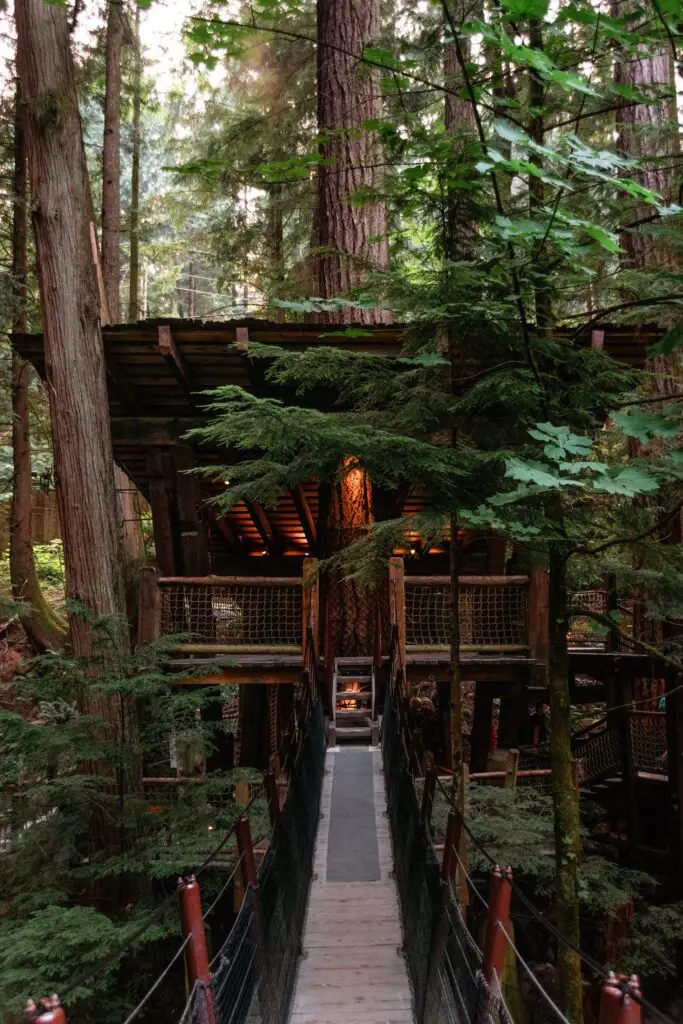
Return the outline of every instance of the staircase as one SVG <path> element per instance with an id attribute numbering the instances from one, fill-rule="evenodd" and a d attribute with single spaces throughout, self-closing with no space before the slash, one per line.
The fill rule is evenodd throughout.
<path id="1" fill-rule="evenodd" d="M 351 740 L 366 740 L 374 746 L 378 741 L 378 728 L 375 673 L 372 659 L 363 657 L 344 657 L 335 659 L 332 689 L 332 696 L 328 729 L 328 744 L 334 747 L 338 741 Z"/>

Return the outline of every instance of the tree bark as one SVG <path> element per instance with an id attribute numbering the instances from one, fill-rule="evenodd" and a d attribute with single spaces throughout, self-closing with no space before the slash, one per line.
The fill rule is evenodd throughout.
<path id="1" fill-rule="evenodd" d="M 12 397 L 13 487 L 10 517 L 10 533 L 9 552 L 13 598 L 26 606 L 21 620 L 30 643 L 36 650 L 59 649 L 66 636 L 66 626 L 43 596 L 37 574 L 32 543 L 32 481 L 29 406 L 30 365 L 14 351 L 12 362 Z M 12 279 L 16 304 L 13 330 L 24 333 L 27 329 L 27 215 L 28 201 L 25 135 L 20 100 L 17 92 L 15 117 L 12 246 Z"/>
<path id="2" fill-rule="evenodd" d="M 580 819 L 579 796 L 572 769 L 569 669 L 569 658 L 567 650 L 567 635 L 569 628 L 567 585 L 565 553 L 557 543 L 550 547 L 549 571 L 550 664 L 549 668 L 551 789 L 553 802 L 555 851 L 556 919 L 558 930 L 578 948 L 580 944 L 579 867 L 580 843 Z M 581 958 L 567 947 L 559 947 L 557 961 L 562 1010 L 573 1024 L 583 1024 Z"/>
<path id="3" fill-rule="evenodd" d="M 383 149 L 375 133 L 362 128 L 365 122 L 382 117 L 382 103 L 378 75 L 359 62 L 363 49 L 379 36 L 379 0 L 317 0 L 318 38 L 317 61 L 318 98 L 317 102 L 319 131 L 324 140 L 321 146 L 322 163 L 318 170 L 318 206 L 315 227 L 313 269 L 313 287 L 320 297 L 330 299 L 363 286 L 369 274 L 387 269 L 389 262 L 386 205 L 375 196 L 358 206 L 353 200 L 360 190 L 376 190 L 382 182 Z M 389 310 L 348 308 L 332 314 L 317 314 L 319 321 L 386 323 L 393 319 Z"/>
<path id="4" fill-rule="evenodd" d="M 136 322 L 140 317 L 139 286 L 140 267 L 139 254 L 139 218 L 140 184 L 141 130 L 141 108 L 142 62 L 140 34 L 140 7 L 136 5 L 134 38 L 135 54 L 135 69 L 133 85 L 132 157 L 131 174 L 131 197 L 129 219 L 129 238 L 130 250 L 129 273 L 129 307 L 128 318 L 130 322 Z"/>
<path id="5" fill-rule="evenodd" d="M 64 541 L 68 597 L 82 603 L 94 613 L 123 618 L 125 611 L 119 553 L 113 509 L 115 500 L 113 463 L 98 292 L 90 245 L 92 206 L 72 62 L 66 9 L 44 4 L 42 0 L 17 0 L 15 8 L 18 64 L 22 101 L 26 114 L 27 152 L 33 199 L 33 225 L 36 244 L 41 305 L 45 337 L 45 361 L 54 440 L 58 500 Z M 88 656 L 93 652 L 93 629 L 80 615 L 69 614 L 74 654 Z M 123 629 L 118 637 L 124 652 L 129 645 Z"/>
<path id="6" fill-rule="evenodd" d="M 124 26 L 121 0 L 109 0 L 106 36 L 106 70 L 104 116 L 102 199 L 102 230 L 101 257 L 105 291 L 110 320 L 113 324 L 119 321 L 120 311 L 120 290 L 119 285 L 120 263 L 120 232 L 121 222 L 120 199 L 120 150 L 121 68 L 121 58 Z"/>
<path id="7" fill-rule="evenodd" d="M 121 63 L 124 29 L 122 0 L 109 0 L 106 40 L 106 73 L 104 119 L 101 251 L 102 272 L 110 322 L 117 323 L 120 318 L 121 207 L 120 200 L 121 84 Z M 134 621 L 137 608 L 137 574 L 144 557 L 144 541 L 135 502 L 135 487 L 123 469 L 115 466 L 115 480 L 120 540 L 122 548 L 124 578 L 129 621 Z"/>

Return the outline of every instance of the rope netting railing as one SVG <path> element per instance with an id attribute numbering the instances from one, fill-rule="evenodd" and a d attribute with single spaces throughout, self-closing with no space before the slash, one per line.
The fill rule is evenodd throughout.
<path id="1" fill-rule="evenodd" d="M 429 836 L 421 820 L 409 759 L 391 686 L 386 688 L 382 740 L 390 825 L 393 839 L 395 876 L 400 898 L 408 966 L 415 995 L 418 1024 L 481 1022 L 488 1024 L 512 1024 L 499 990 L 485 978 L 481 951 L 471 935 L 447 883 L 442 880 L 440 868 Z"/>
<path id="2" fill-rule="evenodd" d="M 616 601 L 610 610 L 610 595 L 607 589 L 594 588 L 573 592 L 569 595 L 572 608 L 583 610 L 588 614 L 578 613 L 570 617 L 570 630 L 567 637 L 568 646 L 573 649 L 590 649 L 605 650 L 610 646 L 609 629 L 594 616 L 607 617 L 614 614 L 623 633 L 631 634 L 633 630 L 633 603 L 628 601 Z M 618 637 L 615 643 L 617 647 L 631 645 L 625 637 Z"/>
<path id="3" fill-rule="evenodd" d="M 195 985 L 181 1020 L 183 1024 L 283 1024 L 287 1020 L 294 987 L 312 869 L 317 817 L 324 766 L 325 743 L 322 706 L 319 700 L 311 704 L 308 722 L 290 772 L 286 799 L 280 811 L 268 849 L 258 872 L 252 879 L 232 929 L 211 962 L 211 979 L 208 985 Z"/>
<path id="4" fill-rule="evenodd" d="M 461 577 L 459 587 L 460 649 L 465 652 L 473 652 L 485 649 L 491 652 L 523 653 L 529 645 L 528 610 L 528 578 L 524 576 L 505 577 Z M 413 649 L 447 649 L 450 643 L 451 601 L 450 580 L 446 577 L 407 577 L 405 579 L 405 613 L 406 647 Z"/>
<path id="5" fill-rule="evenodd" d="M 161 577 L 159 583 L 161 602 L 161 635 L 188 634 L 190 644 L 247 652 L 251 649 L 273 648 L 300 654 L 303 635 L 303 587 L 300 579 L 276 578 L 262 580 L 253 578 L 180 579 Z"/>
<path id="6" fill-rule="evenodd" d="M 629 714 L 629 723 L 632 757 L 635 768 L 640 771 L 658 774 L 667 773 L 667 750 L 666 717 L 665 712 L 632 710 Z"/>
<path id="7" fill-rule="evenodd" d="M 587 783 L 597 781 L 613 772 L 621 769 L 623 761 L 623 750 L 622 731 L 618 725 L 610 725 L 606 723 L 602 729 L 587 734 L 572 743 L 573 754 L 577 761 L 580 781 Z"/>

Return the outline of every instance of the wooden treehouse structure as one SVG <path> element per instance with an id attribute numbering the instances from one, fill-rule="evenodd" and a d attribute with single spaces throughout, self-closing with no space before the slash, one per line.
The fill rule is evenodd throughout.
<path id="1" fill-rule="evenodd" d="M 402 351 L 399 326 L 367 328 L 363 337 L 331 336 L 335 327 L 243 320 L 219 324 L 165 319 L 103 328 L 114 455 L 150 505 L 157 565 L 141 571 L 139 641 L 184 634 L 166 667 L 180 685 L 239 685 L 239 763 L 262 768 L 281 744 L 283 724 L 290 720 L 302 674 L 315 660 L 323 680 L 332 740 L 347 736 L 374 738 L 392 635 L 397 636 L 406 685 L 432 684 L 441 732 L 436 755 L 447 758 L 449 623 L 448 540 L 428 548 L 415 533 L 389 563 L 385 584 L 372 594 L 355 594 L 353 615 L 345 614 L 344 584 L 316 577 L 315 560 L 329 552 L 330 488 L 312 479 L 281 496 L 274 509 L 242 501 L 223 516 L 206 501 L 228 488 L 230 482 L 192 475 L 192 469 L 234 463 L 245 457 L 243 452 L 214 450 L 185 436 L 207 420 L 205 390 L 235 384 L 259 396 L 304 403 L 294 390 L 266 380 L 265 360 L 249 358 L 250 342 L 297 350 L 326 345 L 393 358 Z M 654 834 L 662 851 L 680 852 L 683 833 L 683 700 L 677 691 L 666 703 L 666 711 L 630 712 L 623 707 L 639 697 L 652 678 L 665 679 L 669 692 L 678 686 L 672 672 L 615 635 L 599 639 L 577 626 L 570 638 L 573 703 L 607 702 L 607 721 L 576 738 L 577 758 L 587 764 L 585 782 L 594 789 L 616 779 L 626 794 L 627 843 L 636 848 Z M 520 573 L 501 540 L 467 535 L 458 538 L 462 548 L 460 592 L 463 679 L 475 685 L 470 760 L 473 774 L 487 769 L 494 703 L 498 712 L 498 747 L 517 747 L 530 705 L 547 697 L 548 631 L 547 580 L 543 571 Z M 632 365 L 643 365 L 657 331 L 610 328 L 589 333 L 582 341 Z M 374 494 L 386 517 L 411 516 L 421 508 L 421 494 Z M 17 350 L 45 377 L 42 336 L 16 335 Z M 608 585 L 583 597 L 600 610 L 609 610 L 615 599 Z M 332 410 L 336 396 L 321 389 L 307 396 L 304 404 Z M 221 767 L 232 767 L 234 751 L 217 752 Z M 526 754 L 529 770 L 543 761 L 541 750 Z"/>

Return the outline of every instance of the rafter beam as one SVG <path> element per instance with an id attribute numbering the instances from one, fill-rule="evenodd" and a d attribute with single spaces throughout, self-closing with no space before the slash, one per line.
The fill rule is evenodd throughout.
<path id="1" fill-rule="evenodd" d="M 269 554 L 276 555 L 281 554 L 282 550 L 282 546 L 278 538 L 266 512 L 259 503 L 245 500 L 245 504 L 249 513 L 251 519 Z"/>
<path id="2" fill-rule="evenodd" d="M 293 488 L 290 492 L 292 498 L 303 529 L 304 534 L 311 553 L 315 553 L 317 546 L 317 531 L 315 522 L 304 490 L 301 484 Z"/>
<path id="3" fill-rule="evenodd" d="M 185 359 L 178 348 L 168 325 L 160 325 L 158 329 L 158 349 L 172 370 L 183 392 L 192 405 L 196 401 L 195 390 L 190 372 Z"/>
<path id="4" fill-rule="evenodd" d="M 221 515 L 214 510 L 211 510 L 211 517 L 214 524 L 233 550 L 234 553 L 243 554 L 245 549 L 243 542 L 238 530 L 232 520 L 226 515 Z"/>

